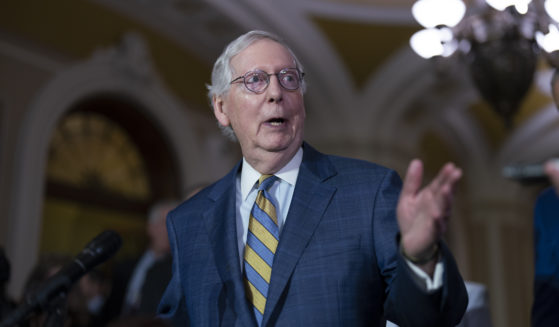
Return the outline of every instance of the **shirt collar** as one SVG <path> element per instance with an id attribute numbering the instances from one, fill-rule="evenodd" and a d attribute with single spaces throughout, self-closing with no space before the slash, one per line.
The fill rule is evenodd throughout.
<path id="1" fill-rule="evenodd" d="M 282 168 L 278 172 L 273 174 L 282 180 L 288 183 L 292 186 L 295 185 L 303 155 L 303 150 L 301 146 L 292 159 Z M 245 200 L 259 178 L 262 174 L 257 171 L 248 163 L 243 156 L 243 164 L 241 174 L 241 193 L 243 201 Z"/>

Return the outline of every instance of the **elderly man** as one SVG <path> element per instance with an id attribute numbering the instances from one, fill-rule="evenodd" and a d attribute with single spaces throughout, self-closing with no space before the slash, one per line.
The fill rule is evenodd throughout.
<path id="1" fill-rule="evenodd" d="M 411 161 L 404 184 L 394 171 L 368 162 L 322 154 L 303 141 L 305 120 L 303 67 L 288 46 L 276 36 L 262 31 L 251 31 L 234 40 L 215 63 L 209 93 L 217 120 L 226 133 L 238 140 L 244 157 L 230 173 L 170 213 L 167 222 L 173 257 L 173 276 L 159 306 L 160 316 L 172 319 L 176 325 L 213 326 L 384 326 L 386 318 L 402 326 L 453 326 L 459 322 L 467 305 L 467 297 L 463 281 L 448 249 L 440 240 L 446 228 L 453 188 L 462 171 L 449 162 L 428 186 L 420 190 L 423 169 L 420 160 Z"/>

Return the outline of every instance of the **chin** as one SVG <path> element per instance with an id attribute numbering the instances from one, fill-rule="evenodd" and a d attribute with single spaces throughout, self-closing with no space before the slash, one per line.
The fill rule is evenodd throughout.
<path id="1" fill-rule="evenodd" d="M 277 151 L 275 152 L 288 150 L 290 148 L 294 145 L 294 143 L 293 139 L 289 138 L 280 138 L 276 140 L 267 141 L 267 148 L 271 151 Z"/>
<path id="2" fill-rule="evenodd" d="M 284 151 L 288 149 L 289 148 L 285 146 L 275 145 L 270 145 L 264 148 L 269 152 L 280 152 Z"/>

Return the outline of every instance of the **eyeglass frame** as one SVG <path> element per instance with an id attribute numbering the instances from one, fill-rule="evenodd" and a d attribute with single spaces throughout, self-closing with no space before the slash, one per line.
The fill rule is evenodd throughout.
<path id="1" fill-rule="evenodd" d="M 275 73 L 268 73 L 262 70 L 258 69 L 253 70 L 249 71 L 244 74 L 233 79 L 229 84 L 239 83 L 238 81 L 242 79 L 242 81 L 246 89 L 256 94 L 260 94 L 264 92 L 268 87 L 270 83 L 270 76 L 275 75 L 281 87 L 289 91 L 296 91 L 302 87 L 303 80 L 305 73 L 301 71 L 296 67 L 290 67 L 286 68 L 282 68 L 279 72 Z M 259 92 L 252 90 L 247 86 L 246 77 L 255 73 L 262 73 L 266 75 L 266 86 Z M 297 88 L 291 89 L 284 86 L 279 76 L 283 72 L 287 71 L 289 70 L 294 70 L 297 72 L 298 84 Z"/>

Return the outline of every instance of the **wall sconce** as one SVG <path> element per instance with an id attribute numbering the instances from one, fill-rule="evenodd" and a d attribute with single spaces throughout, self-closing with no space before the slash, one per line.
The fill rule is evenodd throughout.
<path id="1" fill-rule="evenodd" d="M 468 66 L 473 81 L 482 96 L 503 119 L 506 127 L 511 127 L 514 116 L 531 85 L 536 68 L 538 56 L 542 52 L 550 65 L 555 68 L 552 86 L 554 101 L 559 106 L 559 0 L 476 0 L 476 4 L 467 10 L 465 3 L 461 0 L 418 0 L 413 4 L 412 13 L 415 19 L 425 28 L 415 33 L 410 39 L 410 45 L 417 54 L 425 58 L 440 57 L 448 57 L 457 51 L 461 53 Z"/>

